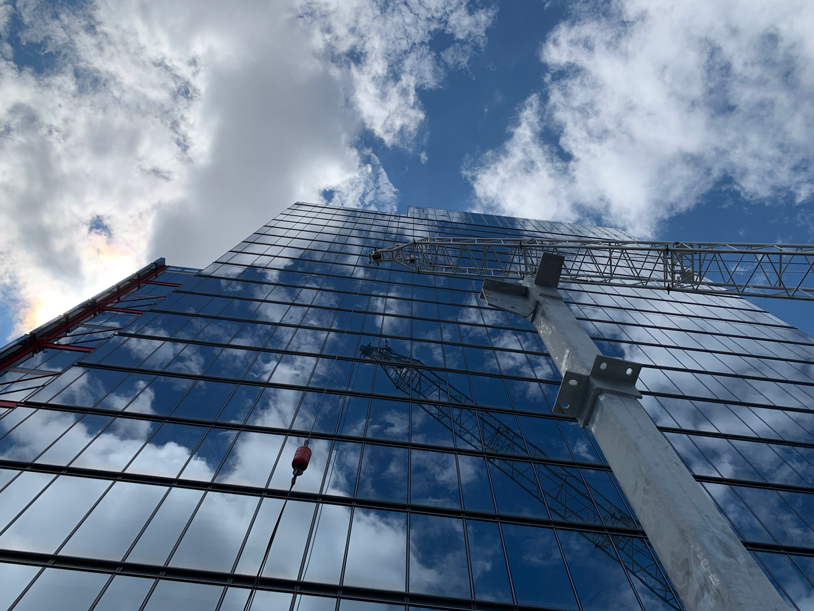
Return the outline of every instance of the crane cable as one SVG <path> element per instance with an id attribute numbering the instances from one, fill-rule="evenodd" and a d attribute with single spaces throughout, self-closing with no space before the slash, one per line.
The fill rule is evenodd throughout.
<path id="1" fill-rule="evenodd" d="M 324 398 L 327 391 L 327 386 L 333 374 L 343 344 L 349 332 L 348 327 L 342 331 L 342 335 L 330 369 L 326 384 L 320 397 L 315 416 L 304 444 L 297 449 L 292 463 L 293 473 L 292 480 L 268 542 L 258 571 L 256 575 L 248 598 L 244 607 L 244 611 L 249 611 L 253 603 L 259 582 L 265 567 L 279 527 L 284 512 L 297 478 L 306 470 L 311 456 L 311 451 L 309 447 L 310 441 L 324 402 Z M 362 281 L 360 281 L 350 313 L 351 317 L 355 313 L 356 305 L 362 289 Z"/>

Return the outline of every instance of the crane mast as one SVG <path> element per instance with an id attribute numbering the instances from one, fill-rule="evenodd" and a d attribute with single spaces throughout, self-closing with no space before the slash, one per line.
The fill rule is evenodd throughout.
<path id="1" fill-rule="evenodd" d="M 368 257 L 372 263 L 393 262 L 418 272 L 470 275 L 486 278 L 520 279 L 535 274 L 544 251 L 566 259 L 561 278 L 562 282 L 623 287 L 657 288 L 673 291 L 712 294 L 814 300 L 814 245 L 620 241 L 604 239 L 538 238 L 511 239 L 495 238 L 427 238 L 373 251 Z"/>
<path id="2" fill-rule="evenodd" d="M 814 300 L 814 246 L 643 242 L 598 239 L 546 238 L 426 238 L 370 252 L 371 263 L 394 262 L 417 272 L 482 277 L 481 296 L 490 306 L 525 317 L 534 325 L 563 378 L 553 412 L 575 417 L 581 426 L 590 429 L 684 604 L 692 611 L 784 611 L 787 606 L 725 519 L 644 410 L 636 384 L 641 366 L 634 362 L 603 356 L 565 303 L 557 287 L 562 283 L 660 289 L 716 295 L 771 297 Z M 408 384 L 410 372 L 391 369 L 396 379 Z M 522 473 L 512 474 L 515 481 L 524 482 Z"/>

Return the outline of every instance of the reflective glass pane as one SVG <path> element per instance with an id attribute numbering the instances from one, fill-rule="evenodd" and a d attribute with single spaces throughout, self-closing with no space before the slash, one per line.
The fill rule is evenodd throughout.
<path id="1" fill-rule="evenodd" d="M 537 605 L 568 609 L 577 609 L 577 604 L 553 531 L 549 529 L 515 525 L 503 525 L 502 529 L 517 601 L 522 604 Z"/>
<path id="2" fill-rule="evenodd" d="M 468 598 L 470 594 L 470 587 L 463 532 L 463 524 L 461 519 L 413 514 L 410 517 L 410 567 L 409 588 L 411 592 Z"/>
<path id="3" fill-rule="evenodd" d="M 362 509 L 358 508 L 354 511 L 351 534 L 344 579 L 344 583 L 355 586 L 391 589 L 401 591 L 405 590 L 406 566 L 406 514 L 394 512 Z"/>
<path id="4" fill-rule="evenodd" d="M 458 460 L 464 505 L 465 509 L 472 511 L 495 512 L 486 464 L 486 459 L 472 456 L 459 455 Z"/>
<path id="5" fill-rule="evenodd" d="M 454 454 L 419 450 L 413 449 L 410 454 L 411 484 L 411 491 L 410 502 L 414 504 L 454 508 L 460 508 L 460 495 L 458 485 L 458 477 L 456 463 Z"/>
<path id="6" fill-rule="evenodd" d="M 175 611 L 214 611 L 220 598 L 224 586 L 160 580 L 150 596 L 143 611 L 162 611 L 169 608 Z"/>
<path id="7" fill-rule="evenodd" d="M 25 611 L 41 611 L 45 609 L 58 609 L 66 611 L 87 611 L 108 579 L 106 574 L 47 568 L 35 581 L 14 609 Z"/>
<path id="8" fill-rule="evenodd" d="M 215 481 L 220 482 L 256 486 L 265 486 L 278 455 L 283 441 L 283 436 L 244 431 L 240 433 L 229 454 L 217 475 Z"/>
<path id="9" fill-rule="evenodd" d="M 127 560 L 131 562 L 150 564 L 163 564 L 191 517 L 203 495 L 202 491 L 174 488 L 164 500 L 138 541 L 132 552 L 128 555 Z"/>
<path id="10" fill-rule="evenodd" d="M 30 472 L 23 472 L 13 481 L 5 487 L 0 495 L 0 530 L 4 529 L 15 517 L 55 476 L 50 474 Z"/>
<path id="11" fill-rule="evenodd" d="M 41 567 L 1 563 L 0 566 L 0 608 L 9 609 L 12 604 L 35 576 L 41 569 Z"/>
<path id="12" fill-rule="evenodd" d="M 214 420 L 236 388 L 236 385 L 216 382 L 198 381 L 171 414 L 175 417 L 205 420 Z"/>
<path id="13" fill-rule="evenodd" d="M 574 580 L 579 600 L 585 610 L 603 611 L 613 606 L 620 606 L 626 609 L 635 609 L 640 608 L 635 595 L 625 576 L 623 569 L 618 559 L 611 540 L 607 535 L 569 531 L 558 531 L 559 537 L 564 550 L 564 554 Z"/>
<path id="14" fill-rule="evenodd" d="M 468 520 L 466 524 L 476 599 L 512 603 L 512 596 L 508 578 L 507 567 L 498 525 L 494 523 Z"/>
<path id="15" fill-rule="evenodd" d="M 151 587 L 154 580 L 119 575 L 114 577 L 112 582 L 107 587 L 103 595 L 95 607 L 93 611 L 138 611 Z"/>
<path id="16" fill-rule="evenodd" d="M 200 445 L 179 476 L 181 478 L 205 481 L 211 481 L 221 464 L 237 435 L 236 431 L 213 428 L 209 430 Z"/>
<path id="17" fill-rule="evenodd" d="M 358 493 L 359 497 L 401 502 L 407 502 L 407 462 L 408 454 L 407 449 L 366 444 L 364 448 Z"/>
<path id="18" fill-rule="evenodd" d="M 259 500 L 255 497 L 213 492 L 209 491 L 204 498 L 177 549 L 170 560 L 170 566 L 175 566 L 218 571 L 230 571 L 243 538 L 242 534 L 247 531 Z"/>
<path id="19" fill-rule="evenodd" d="M 116 482 L 60 551 L 61 554 L 115 560 L 121 559 L 166 492 L 166 488 L 123 482 Z"/>
<path id="20" fill-rule="evenodd" d="M 350 516 L 350 508 L 341 506 L 321 504 L 317 509 L 314 531 L 306 556 L 303 578 L 307 580 L 335 584 L 339 583 Z"/>
<path id="21" fill-rule="evenodd" d="M 168 423 L 163 423 L 127 468 L 126 473 L 139 473 L 169 477 L 176 477 L 184 467 L 206 431 L 205 427 Z"/>
<path id="22" fill-rule="evenodd" d="M 53 553 L 101 495 L 110 485 L 109 481 L 77 477 L 59 476 L 0 537 L 0 547 L 11 549 L 48 553 Z M 55 519 L 54 508 L 59 508 L 58 519 Z"/>

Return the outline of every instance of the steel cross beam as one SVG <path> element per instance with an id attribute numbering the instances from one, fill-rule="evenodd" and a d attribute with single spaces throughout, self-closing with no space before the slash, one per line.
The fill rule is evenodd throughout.
<path id="1" fill-rule="evenodd" d="M 565 259 L 561 281 L 595 285 L 657 288 L 675 291 L 713 294 L 814 300 L 814 245 L 665 242 L 645 242 L 595 239 L 539 238 L 520 239 L 462 238 L 425 238 L 375 251 L 368 256 L 371 262 L 394 262 L 416 271 L 521 279 L 535 274 L 544 251 L 561 256 Z"/>
<path id="2" fill-rule="evenodd" d="M 545 253 L 535 276 L 526 276 L 522 285 L 486 279 L 481 293 L 489 305 L 530 318 L 564 379 L 555 406 L 555 412 L 571 414 L 591 430 L 683 602 L 692 611 L 785 611 L 787 606 L 700 485 L 689 472 L 639 402 L 635 382 L 639 365 L 603 356 L 563 301 L 557 289 L 564 258 Z"/>

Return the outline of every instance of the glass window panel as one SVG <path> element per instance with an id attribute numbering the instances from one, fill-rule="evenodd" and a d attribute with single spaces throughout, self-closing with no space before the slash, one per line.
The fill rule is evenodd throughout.
<path id="1" fill-rule="evenodd" d="M 217 475 L 215 481 L 225 483 L 254 486 L 265 486 L 278 455 L 284 438 L 279 435 L 242 431 L 238 437 L 223 465 Z"/>
<path id="2" fill-rule="evenodd" d="M 95 607 L 93 611 L 139 611 L 144 600 L 155 580 L 117 575 L 107 587 L 103 595 Z"/>
<path id="3" fill-rule="evenodd" d="M 521 455 L 526 457 L 527 453 L 523 439 L 520 433 L 516 417 L 512 414 L 485 412 L 480 412 L 480 430 L 482 437 L 484 449 L 498 453 Z"/>
<path id="4" fill-rule="evenodd" d="M 560 540 L 582 607 L 586 610 L 604 611 L 610 607 L 617 606 L 626 609 L 636 609 L 640 606 L 617 557 L 610 539 L 607 535 L 569 531 L 559 531 Z"/>
<path id="5" fill-rule="evenodd" d="M 120 482 L 116 482 L 60 551 L 61 554 L 110 560 L 120 560 L 142 528 L 167 490 L 162 487 Z"/>
<path id="6" fill-rule="evenodd" d="M 187 345 L 179 342 L 164 342 L 140 367 L 151 370 L 163 370 L 183 349 Z"/>
<path id="7" fill-rule="evenodd" d="M 349 599 L 344 599 L 340 601 L 339 611 L 404 611 L 405 607 L 402 605 L 398 605 L 351 600 Z M 419 609 L 411 606 L 411 610 L 415 609 L 415 611 L 433 611 L 425 608 Z"/>
<path id="8" fill-rule="evenodd" d="M 223 349 L 219 347 L 192 345 L 187 345 L 170 364 L 165 369 L 170 372 L 185 373 L 196 375 L 203 374 L 221 352 Z"/>
<path id="9" fill-rule="evenodd" d="M 140 473 L 168 477 L 176 477 L 184 467 L 206 431 L 205 427 L 168 423 L 164 423 L 139 453 L 125 471 L 129 473 Z"/>
<path id="10" fill-rule="evenodd" d="M 351 510 L 347 507 L 324 504 L 320 504 L 317 508 L 316 520 L 313 534 L 306 556 L 303 578 L 307 581 L 335 584 L 339 583 Z"/>
<path id="11" fill-rule="evenodd" d="M 814 596 L 814 588 L 793 562 L 789 556 L 783 554 L 765 553 L 757 554 L 788 595 L 801 610 L 809 610 L 811 601 Z"/>
<path id="12" fill-rule="evenodd" d="M 62 405 L 70 405 L 80 407 L 92 407 L 98 402 L 127 376 L 125 372 L 101 370 L 88 370 L 86 374 L 76 381 L 50 401 L 50 403 Z"/>
<path id="13" fill-rule="evenodd" d="M 732 490 L 730 486 L 720 484 L 704 483 L 704 487 L 736 529 L 745 540 L 769 543 L 774 543 L 773 538 L 760 523 L 744 503 Z"/>
<path id="14" fill-rule="evenodd" d="M 407 468 L 408 456 L 407 449 L 365 444 L 363 455 L 358 494 L 359 497 L 403 503 L 407 501 Z"/>
<path id="15" fill-rule="evenodd" d="M 517 416 L 523 431 L 529 451 L 532 456 L 549 457 L 565 460 L 572 460 L 571 454 L 559 428 L 557 421 L 552 419 L 523 416 Z"/>
<path id="16" fill-rule="evenodd" d="M 83 374 L 86 370 L 80 367 L 71 367 L 60 375 L 53 379 L 41 390 L 36 393 L 31 399 L 40 402 L 46 402 L 55 395 L 61 391 Z"/>
<path id="17" fill-rule="evenodd" d="M 490 345 L 489 337 L 485 327 L 462 324 L 458 325 L 460 332 L 462 342 L 466 344 L 473 344 L 481 346 L 489 347 Z"/>
<path id="18" fill-rule="evenodd" d="M 224 320 L 212 320 L 195 338 L 197 341 L 217 343 L 228 343 L 235 335 L 241 327 L 242 323 L 234 321 Z M 239 315 L 239 310 L 235 309 L 235 315 L 228 312 L 233 305 L 229 305 L 222 315 L 226 317 L 248 318 L 254 307 L 250 308 L 245 316 Z M 248 304 L 249 302 L 238 300 L 233 300 L 231 304 Z"/>
<path id="19" fill-rule="evenodd" d="M 283 326 L 277 328 L 275 332 L 266 344 L 265 348 L 268 349 L 284 350 L 288 344 L 297 329 L 293 327 L 281 327 Z"/>
<path id="20" fill-rule="evenodd" d="M 783 459 L 766 444 L 732 440 L 732 444 L 767 481 L 799 486 L 806 486 L 807 484 Z"/>
<path id="21" fill-rule="evenodd" d="M 171 377 L 158 376 L 130 403 L 125 411 L 152 414 L 159 414 L 164 415 L 169 414 L 195 380 Z"/>
<path id="22" fill-rule="evenodd" d="M 405 590 L 407 528 L 406 514 L 388 511 L 372 510 L 357 508 L 354 513 L 344 579 L 344 583 L 348 585 L 386 589 L 401 591 Z"/>
<path id="23" fill-rule="evenodd" d="M 127 367 L 134 368 L 140 366 L 156 349 L 165 345 L 165 342 L 156 340 L 137 338 L 128 338 L 122 345 L 105 357 L 100 361 L 112 366 Z"/>
<path id="24" fill-rule="evenodd" d="M 268 352 L 261 352 L 256 358 L 248 371 L 244 376 L 246 380 L 251 380 L 264 382 L 268 380 L 280 359 L 281 355 L 276 353 Z"/>
<path id="25" fill-rule="evenodd" d="M 412 514 L 410 518 L 410 565 L 409 588 L 411 592 L 468 598 L 470 594 L 470 587 L 463 531 L 463 524 L 461 519 Z"/>
<path id="26" fill-rule="evenodd" d="M 776 491 L 762 489 L 742 487 L 733 487 L 734 491 L 742 498 L 747 505 L 779 543 L 789 545 L 806 546 L 810 547 L 814 546 L 814 532 L 809 525 L 804 522 L 779 495 Z"/>
<path id="27" fill-rule="evenodd" d="M 60 609 L 60 611 L 87 611 L 109 578 L 106 574 L 47 568 L 39 576 L 14 609 L 20 611 L 41 611 L 45 609 Z"/>
<path id="28" fill-rule="evenodd" d="M 196 490 L 177 488 L 172 488 L 134 547 L 127 558 L 128 562 L 163 565 L 201 499 L 203 492 Z"/>
<path id="29" fill-rule="evenodd" d="M 482 600 L 511 603 L 512 597 L 507 570 L 499 529 L 496 523 L 467 520 L 466 524 L 474 584 L 475 599 Z"/>
<path id="30" fill-rule="evenodd" d="M 97 409 L 117 410 L 118 411 L 123 410 L 132 399 L 136 396 L 154 379 L 154 376 L 145 374 L 133 373 L 128 376 L 124 381 L 109 394 L 97 405 Z"/>
<path id="31" fill-rule="evenodd" d="M 607 525 L 634 528 L 638 527 L 629 508 L 622 498 L 614 482 L 611 473 L 588 469 L 579 469 L 585 481 L 603 520 Z"/>
<path id="32" fill-rule="evenodd" d="M 92 415 L 86 415 L 81 421 L 71 428 L 35 461 L 40 463 L 65 465 L 72 461 L 76 456 L 93 438 L 99 432 L 113 420 L 109 417 Z"/>
<path id="33" fill-rule="evenodd" d="M 109 481 L 77 477 L 59 476 L 0 537 L 0 547 L 4 548 L 46 553 L 53 553 L 102 494 L 110 485 Z M 54 510 L 59 507 L 59 519 L 54 519 Z"/>
<path id="34" fill-rule="evenodd" d="M 422 443 L 443 446 L 453 446 L 451 423 L 449 407 L 429 404 L 412 403 L 411 408 L 412 417 L 411 422 L 411 438 L 414 443 Z"/>
<path id="35" fill-rule="evenodd" d="M 536 480 L 533 464 L 526 462 L 489 458 L 490 472 L 499 514 L 516 515 L 535 517 L 544 519 L 548 518 L 548 514 L 543 497 Z"/>
<path id="36" fill-rule="evenodd" d="M 283 355 L 272 376 L 269 382 L 296 385 L 306 385 L 318 360 L 314 357 L 286 354 Z"/>
<path id="37" fill-rule="evenodd" d="M 197 450 L 179 476 L 180 478 L 204 481 L 210 481 L 218 469 L 237 435 L 237 431 L 212 428 L 207 433 Z"/>
<path id="38" fill-rule="evenodd" d="M 245 323 L 235 336 L 231 339 L 230 343 L 234 345 L 250 346 L 255 347 L 263 347 L 275 329 L 275 325 L 255 323 Z"/>
<path id="39" fill-rule="evenodd" d="M 458 459 L 464 506 L 467 511 L 481 511 L 491 513 L 495 511 L 485 459 L 480 457 L 459 455 Z"/>
<path id="40" fill-rule="evenodd" d="M 255 360 L 259 353 L 255 351 L 251 351 L 237 348 L 225 348 L 220 354 L 215 361 L 206 371 L 206 375 L 213 377 L 233 379 L 241 379 Z"/>
<path id="41" fill-rule="evenodd" d="M 200 331 L 209 323 L 211 319 L 195 317 L 192 318 L 172 336 L 179 339 L 191 339 L 197 336 Z"/>
<path id="42" fill-rule="evenodd" d="M 551 413 L 548 403 L 540 385 L 535 382 L 531 382 L 507 379 L 505 382 L 511 397 L 511 403 L 515 410 L 539 413 Z M 503 407 L 509 407 L 508 403 Z"/>
<path id="43" fill-rule="evenodd" d="M 457 508 L 461 506 L 456 463 L 454 454 L 412 449 L 410 458 L 411 478 L 411 503 L 431 506 Z"/>
<path id="44" fill-rule="evenodd" d="M 323 387 L 338 390 L 344 390 L 347 388 L 350 376 L 353 366 L 352 362 L 333 359 L 326 359 L 324 358 L 319 360 L 312 376 L 309 386 L 313 388 Z"/>
<path id="45" fill-rule="evenodd" d="M 0 457 L 10 460 L 29 462 L 41 453 L 72 425 L 76 422 L 77 418 L 76 414 L 39 409 L 0 440 Z"/>
<path id="46" fill-rule="evenodd" d="M 0 608 L 8 609 L 39 571 L 42 567 L 0 563 Z"/>
<path id="47" fill-rule="evenodd" d="M 231 397 L 217 418 L 218 422 L 224 422 L 243 423 L 252 409 L 262 390 L 262 387 L 254 386 L 240 385 Z"/>
<path id="48" fill-rule="evenodd" d="M 409 403 L 405 402 L 379 399 L 374 398 L 371 402 L 366 436 L 381 439 L 390 439 L 407 442 L 409 438 Z"/>
<path id="49" fill-rule="evenodd" d="M 443 344 L 431 342 L 419 341 L 414 341 L 412 347 L 412 357 L 428 367 L 444 367 L 444 353 Z M 454 364 L 449 367 L 460 367 Z M 435 338 L 439 337 L 436 332 Z"/>
<path id="50" fill-rule="evenodd" d="M 247 423 L 260 426 L 279 427 L 286 428 L 290 426 L 303 395 L 302 391 L 269 387 L 265 389 L 255 405 Z"/>
<path id="51" fill-rule="evenodd" d="M 369 405 L 369 399 L 358 397 L 348 397 L 345 401 L 339 423 L 338 430 L 339 434 L 363 436 L 364 435 Z"/>
<path id="52" fill-rule="evenodd" d="M 665 436 L 688 467 L 692 472 L 698 475 L 703 475 L 718 476 L 720 475 L 693 443 L 687 435 L 681 435 L 669 433 L 665 433 Z"/>
<path id="53" fill-rule="evenodd" d="M 235 389 L 237 385 L 217 382 L 198 381 L 171 414 L 175 417 L 203 420 L 214 420 Z"/>
<path id="54" fill-rule="evenodd" d="M 324 493 L 342 496 L 352 496 L 355 489 L 362 444 L 336 441 L 334 445 L 328 466 L 324 489 Z"/>
<path id="55" fill-rule="evenodd" d="M 256 497 L 213 492 L 209 491 L 205 496 L 193 519 L 170 562 L 170 566 L 174 566 L 217 571 L 230 571 L 238 553 L 243 536 L 250 524 L 259 501 Z"/>
<path id="56" fill-rule="evenodd" d="M 152 433 L 158 427 L 158 423 L 132 419 L 118 418 L 81 453 L 73 463 L 73 466 L 89 468 L 97 468 L 112 471 L 117 471 L 123 469 L 141 448 Z"/>
<path id="57" fill-rule="evenodd" d="M 473 396 L 478 405 L 511 409 L 511 403 L 502 379 L 498 377 L 488 377 L 473 375 L 469 375 L 472 386 Z"/>
<path id="58" fill-rule="evenodd" d="M 264 576 L 292 579 L 297 578 L 304 553 L 308 535 L 316 505 L 312 503 L 289 501 L 286 505 L 263 572 Z M 241 573 L 257 574 L 283 503 L 281 499 L 265 498 L 256 517 L 236 570 Z"/>
<path id="59" fill-rule="evenodd" d="M 175 611 L 214 611 L 220 598 L 224 586 L 222 586 L 174 581 L 160 580 L 146 604 L 143 611 L 162 611 L 169 608 Z"/>
<path id="60" fill-rule="evenodd" d="M 716 438 L 696 436 L 689 437 L 710 462 L 716 465 L 722 476 L 730 478 L 759 481 L 763 479 L 735 448 L 731 444 L 728 440 Z"/>
<path id="61" fill-rule="evenodd" d="M 510 569 L 518 603 L 576 610 L 577 604 L 553 531 L 549 529 L 504 524 L 502 527 Z"/>
<path id="62" fill-rule="evenodd" d="M 538 464 L 536 468 L 541 487 L 545 493 L 546 501 L 553 518 L 560 520 L 601 524 L 601 519 L 584 483 L 578 469 L 554 465 Z"/>

